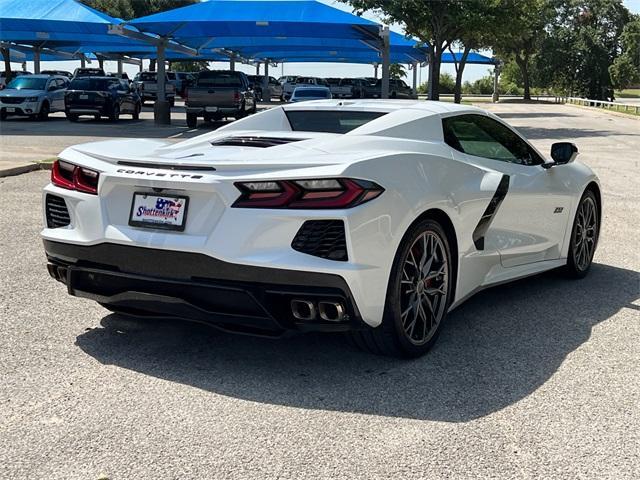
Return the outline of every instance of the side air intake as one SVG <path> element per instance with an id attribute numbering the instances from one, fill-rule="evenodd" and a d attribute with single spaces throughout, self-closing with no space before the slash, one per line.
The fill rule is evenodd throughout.
<path id="1" fill-rule="evenodd" d="M 50 194 L 46 194 L 45 210 L 47 225 L 48 228 L 58 228 L 70 225 L 70 217 L 64 198 Z"/>

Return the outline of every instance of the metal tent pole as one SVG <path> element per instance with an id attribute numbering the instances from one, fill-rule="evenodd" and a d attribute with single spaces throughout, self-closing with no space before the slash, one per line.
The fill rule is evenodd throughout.
<path id="1" fill-rule="evenodd" d="M 378 69 L 379 65 L 378 63 L 374 63 L 373 65 L 374 67 L 374 78 L 378 79 Z"/>
<path id="2" fill-rule="evenodd" d="M 260 63 L 258 63 L 260 62 L 256 63 L 256 76 L 259 76 L 260 74 Z"/>
<path id="3" fill-rule="evenodd" d="M 171 124 L 171 111 L 169 102 L 166 99 L 165 77 L 166 73 L 165 66 L 165 55 L 166 41 L 160 41 L 157 46 L 157 97 L 154 106 L 154 123 L 157 125 L 167 125 Z"/>
<path id="4" fill-rule="evenodd" d="M 123 63 L 122 59 L 118 59 L 117 62 L 117 70 L 118 74 L 122 74 L 123 72 Z"/>
<path id="5" fill-rule="evenodd" d="M 385 26 L 380 29 L 380 33 L 382 48 L 382 85 L 381 98 L 385 99 L 389 98 L 390 69 L 390 42 L 389 27 Z"/>
<path id="6" fill-rule="evenodd" d="M 266 61 L 265 62 L 265 71 L 262 84 L 262 93 L 263 101 L 267 102 L 271 102 L 271 98 L 269 88 L 269 60 L 268 60 Z"/>
<path id="7" fill-rule="evenodd" d="M 80 60 L 80 64 L 81 68 L 85 68 L 86 66 L 86 61 L 84 55 L 83 55 Z"/>
<path id="8" fill-rule="evenodd" d="M 40 66 L 40 59 L 41 57 L 40 53 L 40 49 L 41 48 L 37 47 L 33 49 L 34 67 L 34 72 L 35 74 L 39 74 L 41 69 Z"/>
<path id="9" fill-rule="evenodd" d="M 419 63 L 414 61 L 413 66 L 413 86 L 414 94 L 417 94 L 418 80 L 418 73 Z"/>
<path id="10" fill-rule="evenodd" d="M 232 54 L 230 57 L 229 62 L 229 67 L 231 71 L 235 71 L 235 55 Z"/>

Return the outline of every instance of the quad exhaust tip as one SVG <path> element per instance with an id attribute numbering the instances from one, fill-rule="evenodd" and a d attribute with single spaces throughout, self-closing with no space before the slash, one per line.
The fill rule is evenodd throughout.
<path id="1" fill-rule="evenodd" d="M 291 302 L 291 312 L 295 319 L 303 321 L 311 321 L 316 320 L 318 316 L 324 321 L 333 322 L 342 322 L 345 318 L 345 309 L 341 302 L 327 301 L 320 301 L 317 305 L 317 310 L 314 303 L 308 300 L 294 299 Z"/>

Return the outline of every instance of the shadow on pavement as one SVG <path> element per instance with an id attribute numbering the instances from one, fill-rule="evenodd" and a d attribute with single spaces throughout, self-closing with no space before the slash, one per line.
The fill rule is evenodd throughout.
<path id="1" fill-rule="evenodd" d="M 593 327 L 609 318 L 638 298 L 638 272 L 595 263 L 589 277 L 580 281 L 572 281 L 552 272 L 479 293 L 450 315 L 435 350 L 423 358 L 409 361 L 378 357 L 353 350 L 340 336 L 305 335 L 281 340 L 273 340 L 221 334 L 201 326 L 169 321 L 132 320 L 116 315 L 104 316 L 101 328 L 91 329 L 77 337 L 77 346 L 103 364 L 113 365 L 231 397 L 264 403 L 311 409 L 322 409 L 394 417 L 460 422 L 482 417 L 509 406 L 528 396 L 551 377 L 569 354 L 589 339 Z"/>

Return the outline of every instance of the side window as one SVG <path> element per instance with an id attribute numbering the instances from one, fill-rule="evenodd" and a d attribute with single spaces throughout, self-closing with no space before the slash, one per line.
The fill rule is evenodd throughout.
<path id="1" fill-rule="evenodd" d="M 444 118 L 443 123 L 444 138 L 446 143 L 453 148 L 467 154 L 495 160 L 524 165 L 538 165 L 545 162 L 530 146 L 515 133 L 505 126 L 489 117 L 470 114 Z"/>

